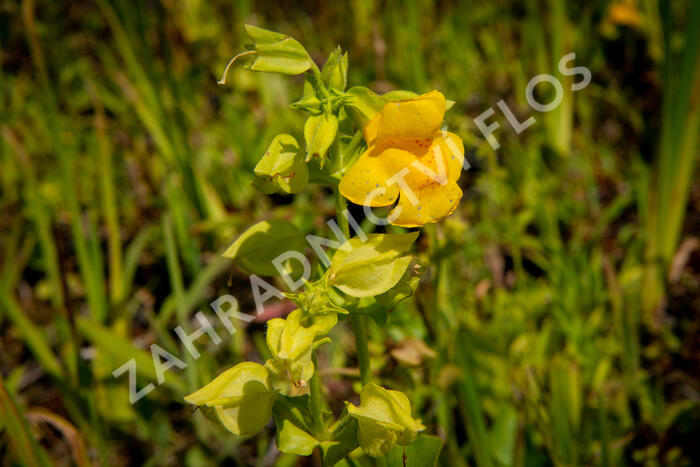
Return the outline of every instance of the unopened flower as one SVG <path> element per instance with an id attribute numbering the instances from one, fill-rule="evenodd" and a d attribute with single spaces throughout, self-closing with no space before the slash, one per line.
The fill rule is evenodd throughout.
<path id="1" fill-rule="evenodd" d="M 286 319 L 277 318 L 267 321 L 267 345 L 274 358 L 267 361 L 265 365 L 274 375 L 276 380 L 285 379 L 288 374 L 295 386 L 303 386 L 312 377 L 314 370 L 312 359 L 312 351 L 318 342 L 315 338 L 327 334 L 337 322 L 337 314 L 331 313 L 322 315 L 304 316 L 302 310 L 298 309 L 290 313 Z"/>
<path id="2" fill-rule="evenodd" d="M 360 395 L 361 403 L 358 408 L 349 402 L 348 407 L 348 413 L 358 421 L 358 443 L 366 454 L 373 457 L 380 457 L 386 455 L 396 443 L 403 446 L 410 445 L 414 440 L 418 432 L 425 429 L 420 420 L 412 419 L 410 403 L 406 395 L 399 391 L 388 390 L 373 383 L 369 383 L 362 388 Z"/>

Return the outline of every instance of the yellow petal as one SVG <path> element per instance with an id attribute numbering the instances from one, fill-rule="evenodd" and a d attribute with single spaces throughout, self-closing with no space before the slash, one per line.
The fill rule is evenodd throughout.
<path id="1" fill-rule="evenodd" d="M 412 99 L 390 102 L 385 105 L 381 112 L 377 135 L 380 140 L 387 138 L 431 138 L 439 128 L 444 116 L 446 103 L 444 95 L 438 91 L 433 91 Z"/>
<path id="2" fill-rule="evenodd" d="M 448 179 L 450 181 L 456 182 L 459 178 L 463 169 L 464 153 L 464 146 L 460 137 L 453 133 L 445 131 L 441 131 L 434 139 L 433 144 L 431 148 L 437 157 L 441 157 L 444 162 L 447 169 Z"/>
<path id="3" fill-rule="evenodd" d="M 418 203 L 414 205 L 410 200 L 409 196 L 403 193 L 401 194 L 398 205 L 393 209 L 389 216 L 392 224 L 405 227 L 419 227 L 428 223 L 439 221 L 451 214 L 458 205 L 462 195 L 462 191 L 455 182 L 450 181 L 444 186 L 434 183 L 421 187 L 413 191 L 414 195 L 418 199 Z"/>
<path id="4" fill-rule="evenodd" d="M 339 190 L 342 195 L 354 203 L 373 207 L 386 206 L 396 201 L 399 193 L 398 184 L 388 185 L 387 180 L 415 160 L 415 156 L 397 148 L 390 148 L 383 151 L 379 148 L 372 146 L 360 156 L 358 160 L 348 170 L 340 182 Z"/>
<path id="5" fill-rule="evenodd" d="M 462 147 L 460 138 L 443 131 L 447 136 L 437 133 L 435 139 L 414 139 L 386 140 L 378 147 L 385 147 L 391 144 L 394 150 L 398 148 L 415 156 L 415 160 L 404 159 L 401 165 L 396 165 L 394 173 L 398 172 L 401 168 L 406 167 L 409 171 L 400 176 L 401 182 L 408 185 L 414 190 L 437 183 L 444 186 L 448 181 L 456 181 L 460 174 L 457 167 L 461 168 Z M 388 157 L 396 157 L 394 152 L 388 149 L 384 151 Z"/>

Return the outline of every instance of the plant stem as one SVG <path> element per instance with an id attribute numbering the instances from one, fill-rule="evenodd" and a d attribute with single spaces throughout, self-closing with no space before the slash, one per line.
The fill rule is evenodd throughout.
<path id="1" fill-rule="evenodd" d="M 371 379 L 371 368 L 370 368 L 366 326 L 367 326 L 366 317 L 351 311 L 350 318 L 355 336 L 356 350 L 362 385 L 366 385 Z M 335 194 L 335 198 L 337 210 L 337 219 L 341 229 L 346 238 L 350 237 L 348 218 L 343 213 L 347 208 L 347 203 L 344 197 L 336 189 Z"/>
<path id="2" fill-rule="evenodd" d="M 353 329 L 355 336 L 356 350 L 362 385 L 366 385 L 371 379 L 371 372 L 369 360 L 369 354 L 367 342 L 366 325 L 366 316 L 351 312 L 350 316 Z"/>
<path id="3" fill-rule="evenodd" d="M 322 412 L 322 399 L 320 383 L 319 369 L 317 359 L 316 351 L 314 351 L 312 357 L 314 368 L 314 372 L 310 382 L 310 388 L 311 407 L 315 432 L 314 434 L 318 437 L 322 432 L 324 428 L 324 424 Z"/>

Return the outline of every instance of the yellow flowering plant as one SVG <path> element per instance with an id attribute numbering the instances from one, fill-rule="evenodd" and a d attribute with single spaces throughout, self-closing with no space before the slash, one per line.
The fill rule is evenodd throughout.
<path id="1" fill-rule="evenodd" d="M 412 415 L 409 397 L 400 391 L 383 387 L 372 381 L 365 321 L 369 315 L 381 323 L 396 303 L 411 296 L 425 265 L 409 252 L 421 232 L 365 234 L 354 224 L 357 236 L 350 238 L 346 199 L 367 209 L 394 205 L 387 222 L 400 227 L 417 227 L 444 219 L 456 209 L 463 194 L 457 184 L 464 158 L 461 138 L 440 128 L 449 103 L 438 90 L 421 95 L 402 90 L 380 96 L 361 85 L 347 89 L 348 57 L 337 47 L 320 70 L 300 43 L 285 35 L 246 25 L 251 42 L 246 51 L 233 58 L 226 71 L 237 58 L 248 60 L 250 70 L 305 76 L 303 96 L 290 107 L 308 113 L 301 145 L 292 134 L 276 135 L 254 169 L 253 185 L 264 193 L 296 194 L 312 183 L 329 186 L 335 194 L 342 241 L 330 259 L 312 244 L 325 269 L 319 265 L 317 278 L 312 280 L 310 267 L 298 267 L 305 262 L 304 234 L 292 223 L 278 218 L 259 222 L 240 235 L 224 254 L 255 278 L 280 274 L 291 290 L 271 295 L 289 298 L 298 307 L 286 317 L 267 320 L 266 342 L 270 357 L 264 364 L 249 362 L 239 363 L 184 399 L 194 405 L 211 408 L 229 431 L 238 436 L 250 436 L 262 431 L 272 417 L 279 451 L 307 456 L 319 448 L 323 465 L 330 466 L 347 457 L 369 456 L 381 459 L 398 446 L 408 446 L 420 435 L 431 449 L 422 454 L 434 466 L 442 441 L 418 433 L 427 429 Z M 361 384 L 358 406 L 348 401 L 337 419 L 325 410 L 316 352 L 331 340 L 328 335 L 339 320 L 350 320 L 354 331 Z"/>

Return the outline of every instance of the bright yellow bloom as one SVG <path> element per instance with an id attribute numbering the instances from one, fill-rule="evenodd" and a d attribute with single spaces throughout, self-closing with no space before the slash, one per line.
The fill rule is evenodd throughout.
<path id="1" fill-rule="evenodd" d="M 452 213 L 459 203 L 462 193 L 457 183 L 462 168 L 464 153 L 462 140 L 455 134 L 440 130 L 446 108 L 445 96 L 437 90 L 411 99 L 390 102 L 364 127 L 364 135 L 368 148 L 348 170 L 339 184 L 341 194 L 354 203 L 374 207 L 389 206 L 399 199 L 397 206 L 390 213 L 389 220 L 392 224 L 408 227 L 415 227 L 439 221 Z"/>

